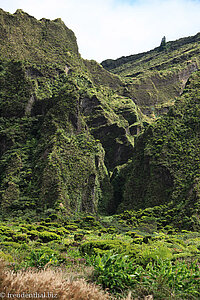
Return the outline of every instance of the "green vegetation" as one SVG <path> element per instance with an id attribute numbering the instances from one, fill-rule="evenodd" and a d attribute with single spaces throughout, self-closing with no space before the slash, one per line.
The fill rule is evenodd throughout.
<path id="1" fill-rule="evenodd" d="M 61 19 L 57 19 L 53 21 L 46 19 L 37 20 L 26 13 L 19 9 L 13 15 L 5 12 L 0 8 L 1 28 L 1 35 L 0 39 L 1 49 L 1 57 L 8 59 L 27 60 L 32 63 L 38 62 L 39 63 L 43 63 L 56 62 L 64 66 L 69 62 L 76 65 L 76 61 L 80 59 L 78 53 L 78 49 L 75 36 L 73 32 L 65 26 Z"/>
<path id="2" fill-rule="evenodd" d="M 118 292 L 125 289 L 136 289 L 135 296 L 142 296 L 145 294 L 152 294 L 157 299 L 188 299 L 188 297 L 193 297 L 193 299 L 197 299 L 199 295 L 199 285 L 198 281 L 199 273 L 199 268 L 196 264 L 196 262 L 189 263 L 180 262 L 178 261 L 174 263 L 168 260 L 162 260 L 158 259 L 156 262 L 148 264 L 145 268 L 138 264 L 134 264 L 134 261 L 131 261 L 128 256 L 123 256 L 110 253 L 107 255 L 95 257 L 93 264 L 94 264 L 94 278 L 96 278 L 98 284 L 100 284 L 105 288 Z"/>
<path id="3" fill-rule="evenodd" d="M 168 112 L 170 106 L 174 104 L 174 100 L 182 93 L 186 83 L 191 74 L 199 69 L 200 56 L 199 55 L 199 46 L 200 34 L 198 33 L 197 35 L 171 42 L 165 42 L 163 37 L 163 45 L 165 44 L 164 49 L 161 43 L 159 47 L 147 52 L 120 58 L 116 60 L 107 60 L 102 62 L 102 64 L 105 68 L 113 73 L 121 76 L 125 83 L 126 95 L 134 100 L 144 114 L 154 119 L 167 112 Z"/>
<path id="4" fill-rule="evenodd" d="M 45 19 L 37 20 L 21 10 L 12 15 L 0 9 L 0 201 L 0 259 L 4 261 L 8 270 L 28 272 L 29 268 L 42 269 L 59 269 L 98 284 L 110 293 L 104 297 L 123 298 L 130 292 L 133 299 L 151 295 L 155 299 L 200 299 L 200 233 L 200 187 L 199 132 L 200 106 L 199 35 L 166 43 L 164 37 L 160 46 L 148 52 L 103 62 L 102 66 L 94 61 L 83 60 L 79 54 L 75 36 L 59 18 L 53 21 Z"/>
<path id="5" fill-rule="evenodd" d="M 0 40 L 1 47 L 0 56 L 0 110 L 1 114 L 0 123 L 0 198 L 2 214 L 22 215 L 31 211 L 33 215 L 50 208 L 62 209 L 75 212 L 86 211 L 94 213 L 98 211 L 106 213 L 113 194 L 113 189 L 110 183 L 109 174 L 117 164 L 125 163 L 131 157 L 137 128 L 143 129 L 144 116 L 130 98 L 123 96 L 123 83 L 119 77 L 108 72 L 94 61 L 84 61 L 79 54 L 74 34 L 67 28 L 61 20 L 52 21 L 44 19 L 39 21 L 20 10 L 13 15 L 7 13 L 1 10 L 1 28 L 2 34 Z M 12 36 L 12 48 L 9 42 Z M 135 128 L 132 132 L 128 127 Z"/>
<path id="6" fill-rule="evenodd" d="M 61 268 L 67 272 L 80 272 L 80 275 L 88 280 L 99 284 L 117 299 L 123 294 L 131 291 L 133 296 L 153 295 L 154 299 L 191 299 L 198 299 L 200 295 L 199 277 L 200 273 L 199 265 L 200 259 L 200 233 L 187 231 L 176 232 L 168 227 L 160 227 L 160 231 L 147 232 L 140 224 L 145 221 L 142 215 L 146 215 L 146 211 L 139 210 L 138 215 L 139 226 L 129 223 L 134 212 L 127 211 L 120 215 L 114 216 L 108 220 L 107 217 L 101 218 L 97 221 L 93 216 L 85 216 L 71 220 L 65 216 L 57 216 L 57 222 L 50 221 L 48 217 L 42 221 L 30 224 L 24 221 L 10 220 L 0 223 L 1 237 L 0 245 L 1 249 L 0 256 L 6 263 L 7 268 L 17 271 L 22 269 L 26 270 L 31 267 L 42 269 L 54 267 Z M 82 270 L 92 267 L 92 271 L 88 274 Z"/>
<path id="7" fill-rule="evenodd" d="M 199 227 L 199 186 L 198 182 L 199 172 L 199 110 L 199 81 L 200 75 L 198 71 L 190 79 L 182 96 L 170 110 L 168 114 L 153 124 L 139 137 L 134 150 L 133 158 L 133 162 L 122 170 L 121 177 L 125 176 L 124 180 L 125 184 L 121 187 L 121 195 L 124 200 L 122 200 L 121 209 L 134 207 L 138 209 L 162 204 L 167 205 L 164 212 L 166 219 L 170 219 L 173 226 L 190 230 L 192 229 L 197 230 Z M 162 213 L 159 213 L 159 217 L 162 218 Z"/>
<path id="8" fill-rule="evenodd" d="M 51 77 L 46 78 L 45 72 L 48 72 L 50 67 L 34 67 L 34 72 L 42 72 L 39 79 L 35 78 L 31 80 L 24 75 L 30 71 L 30 64 L 12 62 L 2 62 L 1 77 L 2 84 L 0 105 L 2 112 L 0 121 L 1 127 L 1 160 L 0 164 L 1 174 L 1 207 L 4 212 L 35 208 L 39 209 L 53 208 L 61 202 L 66 209 L 72 207 L 78 210 L 89 210 L 94 213 L 97 209 L 99 198 L 104 197 L 104 192 L 99 193 L 100 184 L 106 185 L 107 171 L 104 164 L 104 152 L 99 142 L 95 140 L 85 128 L 86 124 L 77 107 L 79 99 L 76 85 L 70 78 L 68 79 L 62 70 L 58 69 L 53 72 L 52 76 L 56 76 L 56 80 Z M 18 91 L 16 97 L 12 97 L 14 89 Z M 72 177 L 71 170 L 75 170 Z M 86 197 L 88 205 L 84 203 Z M 96 196 L 92 199 L 93 192 Z M 8 81 L 14 79 L 13 83 Z"/>

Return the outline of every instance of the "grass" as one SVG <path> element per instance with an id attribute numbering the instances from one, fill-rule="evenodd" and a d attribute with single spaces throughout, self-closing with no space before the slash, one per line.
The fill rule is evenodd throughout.
<path id="1" fill-rule="evenodd" d="M 73 280 L 62 271 L 60 270 L 54 270 L 48 269 L 37 271 L 39 270 L 33 270 L 14 272 L 5 271 L 1 261 L 0 274 L 0 289 L 4 296 L 5 295 L 4 299 L 10 299 L 11 297 L 15 299 L 19 298 L 19 294 L 23 295 L 23 293 L 33 295 L 40 295 L 40 297 L 46 299 L 51 298 L 55 298 L 61 300 L 78 300 L 82 299 L 95 300 L 104 300 L 109 299 L 109 295 L 100 289 L 98 286 L 91 283 L 87 283 L 85 279 L 79 279 Z M 16 295 L 14 297 L 9 295 Z"/>

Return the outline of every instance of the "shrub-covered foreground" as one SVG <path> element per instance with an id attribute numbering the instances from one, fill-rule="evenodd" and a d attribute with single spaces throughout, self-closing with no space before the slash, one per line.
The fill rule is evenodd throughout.
<path id="1" fill-rule="evenodd" d="M 0 222 L 0 258 L 6 263 L 1 275 L 1 292 L 26 292 L 30 293 L 50 291 L 58 295 L 58 299 L 117 299 L 125 297 L 129 299 L 143 299 L 148 296 L 152 299 L 200 299 L 200 233 L 187 231 L 178 232 L 168 225 L 158 229 L 155 221 L 141 215 L 137 220 L 137 225 L 129 219 L 134 217 L 132 212 L 125 212 L 121 215 L 96 219 L 92 216 L 84 216 L 71 220 L 55 214 L 41 220 L 36 220 L 31 224 L 24 220 L 8 220 Z"/>

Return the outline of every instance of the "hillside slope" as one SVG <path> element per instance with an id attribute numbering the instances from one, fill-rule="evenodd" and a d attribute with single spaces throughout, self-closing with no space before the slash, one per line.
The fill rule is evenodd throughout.
<path id="1" fill-rule="evenodd" d="M 176 41 L 166 43 L 164 47 L 158 47 L 150 51 L 138 54 L 120 58 L 116 60 L 107 60 L 102 63 L 103 67 L 115 74 L 119 74 L 124 80 L 126 82 L 127 94 L 141 109 L 145 114 L 153 118 L 157 117 L 161 114 L 166 113 L 171 105 L 173 105 L 175 99 L 182 93 L 186 83 L 191 74 L 199 69 L 200 63 L 200 32 L 197 35 L 190 37 L 180 39 Z"/>
<path id="2" fill-rule="evenodd" d="M 83 60 L 79 54 L 75 36 L 60 19 L 52 21 L 44 19 L 38 20 L 19 9 L 12 15 L 0 10 L 0 197 L 1 211 L 3 215 L 14 213 L 19 216 L 31 211 L 37 214 L 47 210 L 58 209 L 69 214 L 75 214 L 79 212 L 100 213 L 111 213 L 129 208 L 138 209 L 158 205 L 169 205 L 168 209 L 178 209 L 180 213 L 180 224 L 185 217 L 189 218 L 188 224 L 197 223 L 199 199 L 199 99 L 199 35 L 168 43 L 165 49 L 157 48 L 151 51 L 133 56 L 103 63 L 113 74 L 94 61 Z"/>

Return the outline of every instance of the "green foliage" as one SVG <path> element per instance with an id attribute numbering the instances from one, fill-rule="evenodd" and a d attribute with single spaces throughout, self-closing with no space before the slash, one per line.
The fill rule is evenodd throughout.
<path id="1" fill-rule="evenodd" d="M 0 155 L 0 200 L 3 213 L 19 214 L 24 215 L 27 211 L 34 210 L 36 214 L 50 208 L 53 209 L 59 206 L 60 210 L 85 211 L 91 213 L 101 211 L 106 212 L 112 195 L 112 187 L 109 181 L 109 176 L 104 163 L 104 155 L 107 167 L 111 168 L 117 164 L 126 161 L 127 157 L 131 155 L 133 139 L 126 127 L 136 123 L 142 125 L 143 116 L 131 99 L 123 96 L 123 84 L 120 78 L 109 73 L 94 61 L 84 61 L 80 58 L 74 34 L 60 20 L 50 21 L 38 21 L 22 11 L 18 11 L 12 17 L 1 9 L 3 36 L 0 40 L 1 48 L 0 54 L 1 58 L 0 70 L 1 92 L 0 108 L 2 117 L 0 121 L 0 134 L 2 141 L 2 151 Z M 102 124 L 106 124 L 105 131 L 110 134 L 98 131 Z M 123 147 L 123 154 L 119 157 L 115 153 Z M 14 40 L 11 48 L 10 41 L 10 35 Z M 91 133 L 88 127 L 92 128 Z M 18 29 L 16 35 L 16 25 Z"/>
<path id="2" fill-rule="evenodd" d="M 81 220 L 80 224 L 81 228 L 87 229 L 91 229 L 91 228 L 95 229 L 96 227 L 96 229 L 100 227 L 100 223 L 97 221 L 96 221 L 95 217 L 91 216 L 85 216 L 87 217 L 83 217 Z"/>
<path id="3" fill-rule="evenodd" d="M 52 21 L 45 19 L 37 20 L 21 10 L 17 10 L 12 16 L 1 9 L 0 11 L 2 28 L 2 33 L 0 41 L 1 49 L 1 53 L 8 59 L 14 59 L 27 60 L 33 63 L 47 63 L 56 61 L 65 66 L 70 62 L 76 65 L 79 59 L 77 43 L 73 32 L 67 28 L 63 22 L 59 19 Z M 11 44 L 9 40 L 9 35 L 13 42 Z"/>
<path id="4" fill-rule="evenodd" d="M 127 169 L 127 179 L 124 188 L 124 199 L 122 208 L 134 206 L 137 209 L 168 203 L 166 209 L 161 209 L 163 214 L 163 225 L 168 225 L 172 224 L 178 228 L 191 229 L 195 229 L 199 228 L 198 214 L 199 192 L 198 180 L 199 176 L 199 124 L 197 120 L 199 115 L 199 71 L 191 77 L 191 78 L 184 93 L 180 99 L 169 112 L 168 114 L 150 126 L 142 136 L 138 139 L 133 156 L 133 163 Z"/>
<path id="5" fill-rule="evenodd" d="M 72 232 L 77 230 L 78 228 L 79 227 L 75 224 L 67 224 L 69 225 L 65 225 L 65 227 L 68 231 L 72 231 Z"/>
<path id="6" fill-rule="evenodd" d="M 158 52 L 157 48 L 146 53 L 122 58 L 114 62 L 114 72 L 121 74 L 124 78 L 111 74 L 94 61 L 84 61 L 79 54 L 75 36 L 60 19 L 52 21 L 43 19 L 39 21 L 20 10 L 12 15 L 0 10 L 2 34 L 0 40 L 1 47 L 0 56 L 0 108 L 1 112 L 0 127 L 1 150 L 0 155 L 0 198 L 2 214 L 25 215 L 32 210 L 31 214 L 37 215 L 49 209 L 58 209 L 61 214 L 84 211 L 88 213 L 107 212 L 115 212 L 118 206 L 123 210 L 124 206 L 132 205 L 132 194 L 138 196 L 136 208 L 157 205 L 173 200 L 177 203 L 182 203 L 185 194 L 193 187 L 194 195 L 198 189 L 198 175 L 189 168 L 185 168 L 180 176 L 175 174 L 169 165 L 168 160 L 179 169 L 185 155 L 192 161 L 198 154 L 194 149 L 190 151 L 186 136 L 191 134 L 182 127 L 181 117 L 175 118 L 172 112 L 173 120 L 160 121 L 160 128 L 152 126 L 153 136 L 146 145 L 144 140 L 152 135 L 148 131 L 143 135 L 144 141 L 137 143 L 139 154 L 134 154 L 134 167 L 129 163 L 124 169 L 120 167 L 132 156 L 135 143 L 135 136 L 142 131 L 149 121 L 149 116 L 155 118 L 168 107 L 183 90 L 185 83 L 192 72 L 198 69 L 199 59 L 199 35 L 169 43 L 163 40 L 163 45 L 168 45 L 169 52 Z M 198 228 L 199 223 L 197 208 L 180 217 L 179 223 L 184 219 L 185 228 Z M 185 109 L 190 117 L 183 120 L 192 130 L 198 127 L 198 106 L 196 102 L 196 108 L 190 107 Z M 149 227 L 150 233 L 155 230 L 156 217 L 149 218 L 145 217 L 140 224 L 141 228 Z M 126 176 L 132 167 L 137 173 L 130 179 L 131 183 L 126 183 Z M 143 166 L 143 170 L 147 170 L 150 159 L 150 172 L 140 172 L 138 166 Z M 170 139 L 167 133 L 162 133 L 162 126 L 170 129 Z M 111 184 L 108 171 L 112 172 L 115 166 L 117 171 L 113 173 Z M 190 141 L 198 149 L 194 135 Z M 161 155 L 165 156 L 166 152 L 170 154 L 163 163 Z M 175 139 L 176 155 L 172 153 Z M 143 200 L 140 194 L 143 189 L 145 196 Z M 48 217 L 57 219 L 57 213 Z M 140 182 L 144 183 L 145 189 L 140 188 Z M 178 115 L 184 115 L 184 107 Z M 181 133 L 173 129 L 176 127 L 181 129 Z M 191 93 L 185 98 L 196 96 Z M 189 183 L 195 175 L 194 183 Z M 171 188 L 175 182 L 175 191 Z M 176 165 L 176 158 L 180 162 Z M 186 137 L 181 139 L 180 134 Z M 152 178 L 151 184 L 147 183 Z M 178 190 L 183 191 L 178 195 Z"/>
<path id="7" fill-rule="evenodd" d="M 24 233 L 16 233 L 12 236 L 12 240 L 15 242 L 26 242 L 28 239 L 28 235 Z"/>
<path id="8" fill-rule="evenodd" d="M 102 227 L 105 222 L 108 228 L 118 228 L 117 220 L 119 216 L 106 217 L 100 218 L 100 229 L 96 230 L 95 226 L 88 230 L 82 228 L 82 220 L 96 224 L 96 219 L 92 216 L 86 216 L 74 220 L 67 218 L 63 223 L 53 222 L 48 223 L 44 222 L 29 224 L 11 220 L 0 224 L 1 231 L 0 252 L 0 257 L 15 271 L 31 267 L 42 268 L 49 266 L 57 267 L 62 266 L 71 272 L 79 270 L 83 273 L 85 267 L 94 269 L 89 279 L 101 285 L 110 292 L 118 297 L 130 289 L 134 297 L 141 297 L 152 294 L 156 299 L 170 299 L 169 294 L 176 299 L 190 299 L 190 296 L 198 300 L 199 294 L 199 282 L 200 234 L 196 232 L 185 231 L 172 234 L 168 234 L 167 231 L 150 233 L 146 232 L 140 232 L 138 229 L 130 230 L 132 225 L 129 225 L 129 231 L 124 231 L 120 234 L 107 232 L 107 228 Z M 147 209 L 136 212 L 127 211 L 121 214 L 119 218 L 124 218 L 126 222 L 137 213 L 141 217 L 146 216 L 150 213 L 158 213 L 162 208 L 158 207 L 154 209 Z M 76 224 L 76 231 L 69 232 L 63 227 L 68 225 L 68 226 Z M 25 235 L 26 241 L 21 237 Z M 16 237 L 18 242 L 13 241 Z M 168 231 L 172 229 L 167 227 Z"/>
<path id="9" fill-rule="evenodd" d="M 160 52 L 158 48 L 148 52 L 107 62 L 115 73 L 122 74 L 121 78 L 108 72 L 94 61 L 84 61 L 79 54 L 74 34 L 59 20 L 37 20 L 20 10 L 11 16 L 0 9 L 2 34 L 0 38 L 0 196 L 1 219 L 5 221 L 0 224 L 0 257 L 12 264 L 14 270 L 30 267 L 42 268 L 49 265 L 58 266 L 62 264 L 69 269 L 87 264 L 94 267 L 93 280 L 114 293 L 119 293 L 131 289 L 134 297 L 141 298 L 148 294 L 158 299 L 186 299 L 199 298 L 199 277 L 200 237 L 198 232 L 191 232 L 199 229 L 199 197 L 200 193 L 199 154 L 199 91 L 200 73 L 190 74 L 199 68 L 199 35 L 169 43 L 163 40 Z M 183 93 L 166 115 L 149 126 L 149 122 L 168 110 L 175 98 Z M 98 212 L 120 213 L 116 216 L 96 216 Z"/>
<path id="10" fill-rule="evenodd" d="M 96 240 L 85 242 L 80 246 L 80 251 L 83 255 L 87 254 L 92 255 L 96 253 L 97 254 L 99 250 L 99 249 L 104 251 L 101 251 L 99 251 L 103 253 L 105 251 L 112 250 L 114 250 L 118 252 L 122 252 L 124 247 L 128 246 L 128 244 L 122 241 L 118 240 L 114 239 L 116 240 Z"/>
<path id="11" fill-rule="evenodd" d="M 48 263 L 48 265 L 51 264 L 56 265 L 59 263 L 60 263 L 59 257 L 59 253 L 52 250 L 52 249 L 45 247 L 44 247 L 40 249 L 35 249 L 31 251 L 29 255 L 25 258 L 25 261 L 26 267 L 33 267 L 42 268 L 46 266 Z"/>
<path id="12" fill-rule="evenodd" d="M 80 96 L 75 83 L 72 78 L 67 78 L 63 70 L 58 65 L 54 71 L 51 66 L 32 65 L 29 63 L 5 62 L 2 68 L 3 79 L 6 83 L 0 87 L 3 94 L 8 97 L 8 90 L 12 94 L 11 86 L 4 77 L 12 78 L 13 74 L 20 82 L 14 81 L 14 89 L 18 89 L 19 103 L 23 106 L 20 113 L 15 108 L 13 114 L 7 110 L 3 109 L 9 114 L 0 119 L 0 133 L 5 144 L 1 153 L 0 168 L 1 172 L 0 181 L 0 194 L 1 206 L 4 212 L 20 210 L 52 208 L 57 207 L 60 203 L 64 207 L 93 212 L 97 210 L 98 201 L 104 201 L 103 196 L 110 193 L 107 187 L 102 193 L 100 185 L 108 176 L 103 162 L 104 156 L 102 146 L 84 129 L 85 123 L 79 113 L 78 100 Z M 29 82 L 25 73 L 34 74 L 34 82 Z M 7 105 L 5 99 L 1 98 L 2 105 Z M 57 216 L 54 213 L 50 218 L 54 220 Z M 85 185 L 85 177 L 88 178 L 88 186 Z M 91 198 L 95 190 L 95 199 Z M 98 167 L 94 164 L 98 159 Z M 18 74 L 15 65 L 19 68 Z M 40 83 L 41 79 L 43 83 L 42 88 Z M 12 101 L 12 110 L 14 106 Z M 37 107 L 35 104 L 37 99 Z"/>
<path id="13" fill-rule="evenodd" d="M 167 287 L 169 292 L 170 291 L 172 295 L 180 299 L 187 299 L 192 296 L 196 299 L 200 296 L 200 292 L 198 280 L 199 274 L 200 271 L 196 261 L 192 262 L 193 263 L 188 264 L 182 261 L 177 261 L 173 263 L 169 261 L 164 261 L 160 260 L 155 264 L 150 264 L 147 266 L 145 274 L 142 281 L 142 285 L 152 291 L 159 296 L 163 297 Z M 166 295 L 167 297 L 170 295 Z"/>
<path id="14" fill-rule="evenodd" d="M 40 232 L 38 235 L 42 242 L 46 243 L 51 241 L 54 240 L 60 240 L 60 236 L 57 234 L 52 232 L 44 231 L 45 232 Z"/>
<path id="15" fill-rule="evenodd" d="M 153 293 L 156 298 L 163 299 L 169 299 L 169 291 L 172 295 L 183 298 L 180 299 L 188 299 L 187 297 L 193 296 L 196 300 L 200 293 L 199 284 L 198 279 L 200 275 L 200 271 L 196 261 L 189 264 L 182 261 L 177 261 L 173 263 L 168 260 L 163 260 L 159 259 L 157 262 L 148 264 L 145 268 L 133 262 L 128 256 L 124 256 L 110 252 L 109 253 L 99 256 L 94 257 L 92 263 L 94 267 L 93 279 L 99 284 L 113 292 L 121 292 L 121 290 L 130 289 L 135 290 L 134 292 L 137 296 L 141 291 L 143 289 L 149 294 Z"/>
<path id="16" fill-rule="evenodd" d="M 13 61 L 9 63 L 4 61 L 0 60 L 0 84 L 1 88 L 0 93 L 0 111 L 1 117 L 8 118 L 14 117 L 15 115 L 22 117 L 24 114 L 25 107 L 26 105 L 27 99 L 31 97 L 31 93 L 32 89 L 30 80 L 25 76 L 25 69 L 23 63 L 19 61 Z"/>
<path id="17" fill-rule="evenodd" d="M 98 256 L 94 257 L 92 263 L 94 267 L 94 279 L 97 283 L 102 285 L 103 287 L 115 292 L 119 292 L 126 289 L 133 287 L 137 280 L 137 278 L 139 282 L 139 276 L 134 277 L 133 271 L 134 269 L 133 262 L 129 260 L 128 256 L 123 256 L 116 254 L 114 254 L 110 251 L 102 256 Z M 138 265 L 135 269 L 135 273 L 139 273 L 139 269 L 142 269 Z"/>
<path id="18" fill-rule="evenodd" d="M 107 60 L 101 63 L 105 68 L 115 74 L 121 75 L 126 84 L 124 90 L 124 94 L 134 100 L 145 115 L 153 119 L 157 118 L 163 114 L 167 113 L 170 107 L 174 104 L 174 100 L 181 94 L 188 79 L 193 72 L 198 70 L 200 61 L 199 52 L 199 44 L 200 36 L 199 33 L 197 35 L 190 37 L 180 39 L 172 42 L 166 42 L 164 38 L 160 46 L 150 51 L 128 56 L 124 56 L 115 60 Z"/>
<path id="19" fill-rule="evenodd" d="M 77 232 L 74 236 L 74 240 L 76 241 L 80 241 L 84 238 L 84 234 L 78 233 Z"/>

